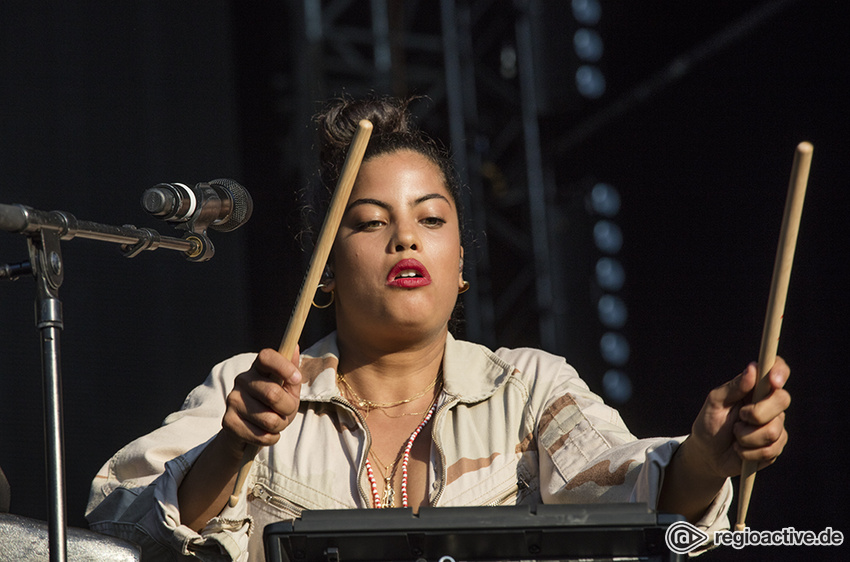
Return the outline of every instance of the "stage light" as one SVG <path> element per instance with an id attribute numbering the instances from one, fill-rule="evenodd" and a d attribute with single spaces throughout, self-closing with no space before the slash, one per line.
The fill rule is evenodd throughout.
<path id="1" fill-rule="evenodd" d="M 581 28 L 574 33 L 573 42 L 574 48 L 577 55 L 581 60 L 588 62 L 598 62 L 602 57 L 604 48 L 602 38 L 596 31 L 585 28 Z"/>
<path id="2" fill-rule="evenodd" d="M 595 274 L 598 285 L 602 288 L 609 291 L 619 291 L 623 286 L 625 282 L 625 271 L 622 265 L 618 260 L 608 257 L 602 257 L 597 262 L 595 268 Z"/>
<path id="3" fill-rule="evenodd" d="M 601 20 L 601 3 L 597 0 L 572 0 L 571 4 L 574 17 L 579 22 L 585 25 L 595 25 Z"/>
<path id="4" fill-rule="evenodd" d="M 628 361 L 630 354 L 630 347 L 625 337 L 621 334 L 614 332 L 607 332 L 600 338 L 600 350 L 603 358 L 612 365 L 619 367 L 625 365 Z"/>
<path id="5" fill-rule="evenodd" d="M 505 79 L 512 79 L 516 77 L 518 73 L 517 62 L 517 53 L 515 47 L 511 45 L 504 45 L 500 52 L 500 74 Z"/>
<path id="6" fill-rule="evenodd" d="M 617 329 L 621 328 L 625 325 L 628 315 L 625 303 L 620 297 L 613 295 L 607 294 L 600 297 L 597 307 L 599 317 L 602 324 L 609 328 Z"/>
<path id="7" fill-rule="evenodd" d="M 594 241 L 598 249 L 609 254 L 615 254 L 621 249 L 623 242 L 623 235 L 621 229 L 617 224 L 607 220 L 600 220 L 594 225 L 593 232 Z"/>
<path id="8" fill-rule="evenodd" d="M 603 216 L 611 218 L 615 216 L 620 210 L 621 200 L 619 193 L 612 185 L 601 182 L 594 185 L 590 193 L 590 203 L 593 211 Z"/>
<path id="9" fill-rule="evenodd" d="M 580 94 L 589 99 L 596 99 L 600 97 L 605 93 L 606 87 L 605 77 L 597 67 L 590 65 L 582 65 L 577 70 L 575 76 L 576 82 L 576 86 Z"/>
<path id="10" fill-rule="evenodd" d="M 623 372 L 617 369 L 611 369 L 604 374 L 602 382 L 606 396 L 613 402 L 622 404 L 629 400 L 632 394 L 632 384 L 628 376 Z"/>

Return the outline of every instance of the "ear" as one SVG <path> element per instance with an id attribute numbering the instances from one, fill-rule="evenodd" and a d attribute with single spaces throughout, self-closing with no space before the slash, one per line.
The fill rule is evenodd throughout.
<path id="1" fill-rule="evenodd" d="M 458 289 L 461 290 L 464 286 L 463 272 L 464 256 L 464 250 L 462 246 L 460 248 L 459 272 L 458 283 Z"/>
<path id="2" fill-rule="evenodd" d="M 324 269 L 320 282 L 323 286 L 321 290 L 326 293 L 332 292 L 335 288 L 335 278 L 333 272 L 329 264 Z"/>

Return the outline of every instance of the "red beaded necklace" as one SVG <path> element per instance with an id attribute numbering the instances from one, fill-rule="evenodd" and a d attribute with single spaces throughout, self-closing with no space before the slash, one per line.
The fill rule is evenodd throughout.
<path id="1" fill-rule="evenodd" d="M 436 400 L 420 424 L 413 432 L 407 442 L 402 457 L 402 481 L 401 485 L 402 503 L 402 507 L 408 507 L 407 480 L 408 482 L 408 467 L 411 450 L 415 440 L 421 431 L 431 418 L 436 409 Z M 368 455 L 365 461 L 365 466 L 370 484 L 373 497 L 373 503 L 375 508 L 383 508 L 392 507 L 393 495 L 391 491 L 388 493 L 386 489 L 383 497 L 379 494 L 375 477 Z M 389 474 L 385 476 L 385 488 L 390 487 L 392 474 L 391 465 L 388 468 Z"/>

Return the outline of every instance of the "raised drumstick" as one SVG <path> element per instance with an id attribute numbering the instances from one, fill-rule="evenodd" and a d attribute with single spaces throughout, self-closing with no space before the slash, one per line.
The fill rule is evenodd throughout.
<path id="1" fill-rule="evenodd" d="M 758 380 L 753 396 L 753 402 L 757 402 L 764 398 L 770 389 L 766 375 L 775 363 L 778 343 L 783 316 L 804 199 L 812 157 L 813 147 L 809 142 L 801 142 L 797 147 L 795 152 L 771 284 L 758 361 Z M 740 479 L 738 508 L 736 530 L 740 531 L 746 528 L 745 520 L 757 469 L 757 461 L 743 461 Z"/>
<path id="2" fill-rule="evenodd" d="M 365 119 L 360 121 L 351 143 L 325 219 L 323 224 L 294 309 L 279 349 L 280 353 L 288 359 L 292 358 L 305 323 L 315 291 L 318 285 L 332 246 L 370 138 L 373 126 L 371 122 Z M 248 444 L 245 449 L 233 492 L 229 499 L 229 504 L 232 508 L 238 503 L 240 490 L 244 485 L 256 454 L 259 450 L 259 446 Z"/>

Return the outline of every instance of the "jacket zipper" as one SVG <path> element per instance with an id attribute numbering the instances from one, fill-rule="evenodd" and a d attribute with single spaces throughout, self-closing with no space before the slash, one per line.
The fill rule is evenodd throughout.
<path id="1" fill-rule="evenodd" d="M 488 506 L 497 506 L 501 505 L 509 498 L 514 494 L 518 494 L 521 489 L 527 487 L 527 483 L 521 478 L 519 478 L 516 483 L 512 484 L 507 488 L 505 492 L 500 495 L 494 500 L 485 505 Z"/>
<path id="2" fill-rule="evenodd" d="M 339 404 L 346 408 L 354 414 L 358 420 L 359 424 L 364 430 L 366 437 L 366 441 L 364 451 L 368 452 L 371 447 L 371 434 L 363 416 L 352 404 L 342 397 L 335 396 L 331 398 L 331 402 Z M 361 486 L 362 475 L 365 469 L 366 454 L 360 459 L 356 479 L 356 485 L 362 499 L 367 507 L 373 507 L 373 501 L 371 497 L 371 490 L 368 496 Z"/>
<path id="3" fill-rule="evenodd" d="M 252 488 L 251 493 L 254 497 L 263 501 L 267 504 L 271 505 L 279 509 L 290 512 L 296 517 L 300 517 L 304 508 L 288 500 L 281 496 L 274 494 L 262 484 L 257 483 Z"/>
<path id="4" fill-rule="evenodd" d="M 442 419 L 443 412 L 457 402 L 456 397 L 452 400 L 447 400 L 438 410 L 435 415 L 434 428 L 432 432 L 434 444 L 440 456 L 441 474 L 440 487 L 434 499 L 431 503 L 432 506 L 437 506 L 438 502 L 442 495 L 446 485 L 447 475 L 446 457 L 439 437 L 439 430 Z"/>

